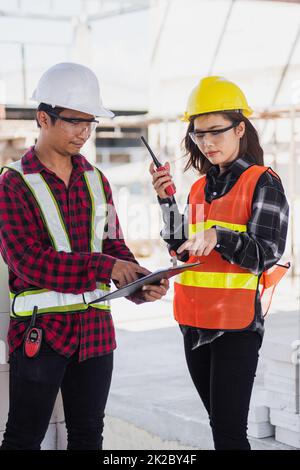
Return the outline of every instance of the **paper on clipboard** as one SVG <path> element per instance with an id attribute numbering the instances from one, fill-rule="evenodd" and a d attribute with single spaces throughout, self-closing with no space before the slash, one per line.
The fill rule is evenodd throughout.
<path id="1" fill-rule="evenodd" d="M 159 284 L 161 279 L 168 279 L 186 270 L 196 267 L 203 262 L 196 262 L 194 263 L 189 263 L 183 264 L 179 266 L 160 269 L 151 273 L 147 275 L 143 275 L 138 279 L 114 291 L 104 295 L 100 298 L 89 303 L 90 304 L 101 302 L 101 301 L 114 299 L 122 297 L 126 297 L 141 289 L 143 285 L 148 284 Z"/>

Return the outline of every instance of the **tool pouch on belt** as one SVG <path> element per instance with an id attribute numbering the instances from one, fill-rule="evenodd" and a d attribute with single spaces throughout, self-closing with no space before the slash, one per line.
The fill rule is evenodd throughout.
<path id="1" fill-rule="evenodd" d="M 276 264 L 264 272 L 262 274 L 260 278 L 259 284 L 262 307 L 264 316 L 266 316 L 269 310 L 274 292 L 277 285 L 286 273 L 290 266 L 290 262 L 283 265 Z"/>

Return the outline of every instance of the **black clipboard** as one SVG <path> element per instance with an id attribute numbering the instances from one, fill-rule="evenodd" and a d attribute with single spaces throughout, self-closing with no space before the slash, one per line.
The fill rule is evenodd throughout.
<path id="1" fill-rule="evenodd" d="M 122 297 L 126 297 L 132 294 L 143 287 L 143 285 L 148 284 L 159 284 L 161 279 L 168 279 L 186 270 L 199 266 L 203 262 L 197 262 L 191 263 L 183 264 L 179 266 L 171 267 L 160 269 L 151 273 L 147 275 L 139 274 L 140 278 L 114 291 L 107 294 L 96 300 L 89 303 L 89 305 L 100 302 L 105 300 L 109 300 L 118 298 Z"/>

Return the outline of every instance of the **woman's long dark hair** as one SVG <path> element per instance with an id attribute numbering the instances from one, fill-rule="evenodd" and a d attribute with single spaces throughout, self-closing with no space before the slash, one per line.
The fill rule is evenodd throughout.
<path id="1" fill-rule="evenodd" d="M 256 164 L 262 166 L 264 163 L 263 154 L 263 150 L 260 145 L 257 131 L 248 119 L 239 112 L 229 111 L 224 112 L 218 112 L 214 114 L 219 114 L 233 123 L 244 122 L 245 124 L 245 132 L 243 136 L 240 140 L 240 144 L 238 158 L 247 154 L 255 160 Z M 210 167 L 213 166 L 192 140 L 188 134 L 194 130 L 194 120 L 199 116 L 193 116 L 190 121 L 185 137 L 183 140 L 183 146 L 185 150 L 185 156 L 189 157 L 184 169 L 185 171 L 192 167 L 198 171 L 201 175 L 206 174 Z"/>

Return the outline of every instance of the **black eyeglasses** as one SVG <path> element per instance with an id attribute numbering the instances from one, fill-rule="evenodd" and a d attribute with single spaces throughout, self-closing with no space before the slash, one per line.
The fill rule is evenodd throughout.
<path id="1" fill-rule="evenodd" d="M 74 129 L 81 129 L 86 128 L 90 132 L 92 132 L 96 127 L 96 126 L 99 122 L 98 120 L 94 119 L 74 118 L 70 118 L 62 116 L 53 112 L 51 112 L 47 111 L 46 113 L 51 116 L 62 121 L 64 124 L 65 122 L 69 131 L 70 127 Z"/>
<path id="2" fill-rule="evenodd" d="M 228 131 L 233 128 L 237 127 L 240 122 L 235 122 L 229 126 L 221 129 L 212 130 L 208 131 L 197 131 L 189 132 L 189 136 L 193 141 L 196 144 L 202 143 L 203 137 L 207 134 L 211 134 L 212 138 L 217 138 L 222 134 Z"/>

